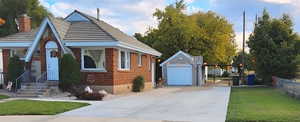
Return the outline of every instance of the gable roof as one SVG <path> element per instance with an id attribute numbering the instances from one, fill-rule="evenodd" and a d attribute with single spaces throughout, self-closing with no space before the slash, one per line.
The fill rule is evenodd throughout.
<path id="1" fill-rule="evenodd" d="M 186 57 L 192 61 L 193 61 L 193 56 L 190 55 L 182 51 L 179 51 L 172 56 L 166 60 L 162 63 L 159 65 L 162 66 L 168 62 L 175 58 L 179 55 L 181 54 Z"/>
<path id="2" fill-rule="evenodd" d="M 96 18 L 76 10 L 73 12 L 64 19 L 60 19 L 52 17 L 47 17 L 46 19 L 48 24 L 62 45 L 63 46 L 73 46 L 75 42 L 77 47 L 84 46 L 98 46 L 102 45 L 107 46 L 113 46 L 125 48 L 145 53 L 151 54 L 156 56 L 160 56 L 162 54 L 149 46 L 139 41 L 133 37 L 128 35 L 124 33 L 118 29 L 105 22 L 101 20 L 97 20 Z M 31 32 L 23 33 L 17 33 L 4 38 L 0 38 L 0 43 L 5 42 L 13 42 L 24 41 L 29 42 L 33 45 L 35 45 L 34 43 L 39 37 L 40 32 L 39 31 L 43 23 L 41 23 L 40 28 Z M 67 19 L 73 16 L 71 15 L 81 16 L 78 18 L 77 16 L 77 21 L 71 21 Z M 11 43 L 12 46 L 16 43 Z M 84 19 L 81 22 L 80 19 Z"/>
<path id="3" fill-rule="evenodd" d="M 37 29 L 33 29 L 35 30 L 31 30 L 30 32 L 22 32 L 6 36 L 7 37 L 0 38 L 0 41 L 3 42 L 8 42 L 12 41 L 17 42 L 23 41 L 21 42 L 31 42 L 34 38 L 37 31 Z"/>
<path id="4" fill-rule="evenodd" d="M 120 30 L 101 20 L 97 20 L 96 18 L 86 14 L 76 10 L 73 12 L 76 12 L 83 16 L 87 18 L 92 22 L 98 25 L 98 27 L 105 31 L 108 34 L 115 40 L 120 42 L 124 45 L 128 46 L 132 46 L 134 48 L 140 48 L 140 50 L 147 50 L 147 52 L 152 53 L 154 55 L 159 56 L 162 54 L 149 46 L 139 41 L 135 38 L 126 34 Z"/>

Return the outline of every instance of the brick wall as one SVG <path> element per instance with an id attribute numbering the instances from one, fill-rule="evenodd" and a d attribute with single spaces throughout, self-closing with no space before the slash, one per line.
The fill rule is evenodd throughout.
<path id="1" fill-rule="evenodd" d="M 118 63 L 119 53 L 118 49 L 112 48 L 107 48 L 105 49 L 106 57 L 106 68 L 107 72 L 100 72 L 82 71 L 82 81 L 87 84 L 89 85 L 106 86 L 115 86 L 112 88 L 112 92 L 115 93 L 123 92 L 127 92 L 131 90 L 131 86 L 132 80 L 136 77 L 140 75 L 144 77 L 146 84 L 150 84 L 151 86 L 151 68 L 152 67 L 148 66 L 152 64 L 150 63 L 156 60 L 150 55 L 146 55 L 146 54 L 142 56 L 142 66 L 138 66 L 137 57 L 138 59 L 138 54 L 136 53 L 131 53 L 131 67 L 129 71 L 125 71 L 119 70 Z M 72 50 L 77 60 L 81 63 L 81 49 L 79 48 L 74 48 L 70 49 Z M 124 88 L 119 87 L 122 86 L 124 86 Z M 151 58 L 151 62 L 149 61 Z"/>
<path id="2" fill-rule="evenodd" d="M 138 66 L 138 60 L 137 62 L 138 56 L 138 54 L 136 53 L 131 53 L 131 67 L 129 71 L 125 71 L 119 70 L 118 64 L 118 60 L 119 54 L 117 49 L 114 50 L 115 55 L 114 58 L 115 58 L 114 67 L 114 85 L 116 85 L 132 83 L 132 82 L 134 79 L 136 77 L 140 75 L 144 77 L 146 83 L 147 82 L 151 82 L 151 68 L 149 65 L 151 65 L 149 60 L 152 58 L 150 55 L 142 55 L 142 66 Z M 148 68 L 150 67 L 150 69 Z"/>
<path id="3" fill-rule="evenodd" d="M 86 71 L 82 71 L 82 81 L 88 85 L 101 85 L 105 86 L 109 85 L 113 85 L 113 67 L 112 69 L 113 61 L 113 48 L 106 48 L 105 50 L 106 56 L 105 54 L 106 66 L 105 64 L 107 72 L 98 72 Z M 81 49 L 79 48 L 71 48 L 77 60 L 80 64 L 81 66 Z"/>
<path id="4" fill-rule="evenodd" d="M 22 32 L 30 32 L 31 30 L 31 18 L 25 14 L 23 15 L 22 15 L 18 18 L 19 24 L 19 31 Z"/>
<path id="5" fill-rule="evenodd" d="M 4 49 L 2 50 L 3 62 L 3 72 L 6 73 L 8 72 L 8 66 L 10 54 L 10 50 L 8 49 Z"/>

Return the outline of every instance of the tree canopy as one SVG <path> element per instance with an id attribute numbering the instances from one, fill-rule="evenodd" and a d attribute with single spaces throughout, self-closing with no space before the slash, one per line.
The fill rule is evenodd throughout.
<path id="1" fill-rule="evenodd" d="M 210 63 L 230 63 L 236 51 L 234 40 L 235 35 L 233 29 L 232 25 L 224 18 L 211 11 L 206 13 L 202 12 L 195 13 L 191 15 L 188 15 L 184 13 L 186 6 L 183 0 L 182 0 L 168 6 L 163 10 L 158 10 L 153 14 L 157 19 L 159 23 L 157 28 L 152 28 L 147 31 L 144 35 L 137 33 L 134 36 L 139 40 L 151 46 L 161 52 L 162 52 L 162 59 L 164 60 L 168 58 L 180 50 L 188 53 L 192 55 L 199 55 L 204 56 L 204 60 Z"/>
<path id="2" fill-rule="evenodd" d="M 32 21 L 32 28 L 35 28 L 39 26 L 42 21 L 43 18 L 48 15 L 53 15 L 50 13 L 41 5 L 40 4 L 38 0 L 0 0 L 0 18 L 2 18 L 7 22 L 2 26 L 0 28 L 0 37 L 3 36 L 4 36 L 17 32 L 17 26 L 15 20 L 17 17 L 23 14 L 26 14 L 31 17 Z"/>
<path id="3" fill-rule="evenodd" d="M 284 14 L 281 18 L 272 18 L 266 10 L 264 10 L 263 15 L 259 17 L 258 21 L 255 25 L 254 32 L 250 35 L 248 44 L 250 49 L 250 52 L 253 56 L 255 60 L 255 70 L 258 77 L 263 79 L 266 83 L 271 81 L 271 76 L 276 76 L 286 78 L 293 78 L 295 75 L 296 67 L 296 63 L 295 59 L 297 54 L 295 47 L 297 36 L 293 29 L 293 23 L 291 19 L 288 15 Z"/>
<path id="4" fill-rule="evenodd" d="M 243 52 L 241 51 L 242 52 L 238 52 L 237 56 L 234 57 L 233 60 L 232 66 L 235 67 L 240 67 L 240 64 L 243 64 L 243 57 L 244 59 L 244 69 L 249 70 L 254 70 L 254 62 L 255 62 L 252 56 L 251 55 L 251 54 L 245 52 L 243 56 Z"/>

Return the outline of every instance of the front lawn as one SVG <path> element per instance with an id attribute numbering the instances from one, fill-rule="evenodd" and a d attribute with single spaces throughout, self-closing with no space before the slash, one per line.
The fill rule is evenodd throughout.
<path id="1" fill-rule="evenodd" d="M 11 101 L 0 103 L 0 115 L 53 115 L 64 112 L 74 109 L 89 105 L 90 104 L 85 103 L 65 102 L 44 101 L 26 100 L 14 100 L 12 101 Z"/>
<path id="2" fill-rule="evenodd" d="M 297 100 L 290 97 L 276 89 L 270 88 L 232 88 L 229 106 L 228 109 L 226 122 L 300 122 L 300 100 Z"/>
<path id="3" fill-rule="evenodd" d="M 3 95 L 0 94 L 0 100 L 9 98 L 9 96 Z"/>

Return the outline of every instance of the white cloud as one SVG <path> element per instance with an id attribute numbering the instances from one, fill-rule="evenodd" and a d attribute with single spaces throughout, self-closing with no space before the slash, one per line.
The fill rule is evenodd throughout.
<path id="1" fill-rule="evenodd" d="M 72 3 L 64 1 L 58 1 L 51 5 L 45 0 L 40 0 L 40 3 L 43 5 L 56 16 L 64 17 L 71 13 L 75 8 L 83 12 L 91 15 L 96 17 L 96 8 L 99 7 L 100 9 L 100 18 L 116 27 L 125 32 L 131 35 L 136 32 L 142 33 L 146 32 L 149 26 L 156 28 L 157 22 L 153 16 L 153 14 L 157 8 L 162 10 L 167 4 L 166 0 L 142 0 L 126 2 L 125 0 L 105 1 L 101 2 L 101 3 L 97 0 L 92 0 L 87 3 L 85 0 L 79 0 L 75 3 Z M 104 4 L 110 4 L 108 5 L 102 5 Z"/>
<path id="2" fill-rule="evenodd" d="M 236 34 L 235 41 L 238 47 L 237 46 L 238 50 L 242 50 L 243 40 L 243 32 L 236 32 Z M 246 32 L 245 33 L 245 37 L 246 41 L 247 41 L 251 33 L 250 31 Z M 245 43 L 245 51 L 248 52 L 249 50 L 249 49 L 246 42 Z"/>
<path id="3" fill-rule="evenodd" d="M 290 4 L 295 0 L 261 0 L 261 1 L 270 3 L 279 4 Z"/>
<path id="4" fill-rule="evenodd" d="M 194 2 L 196 0 L 185 0 L 185 2 L 189 4 Z"/>

